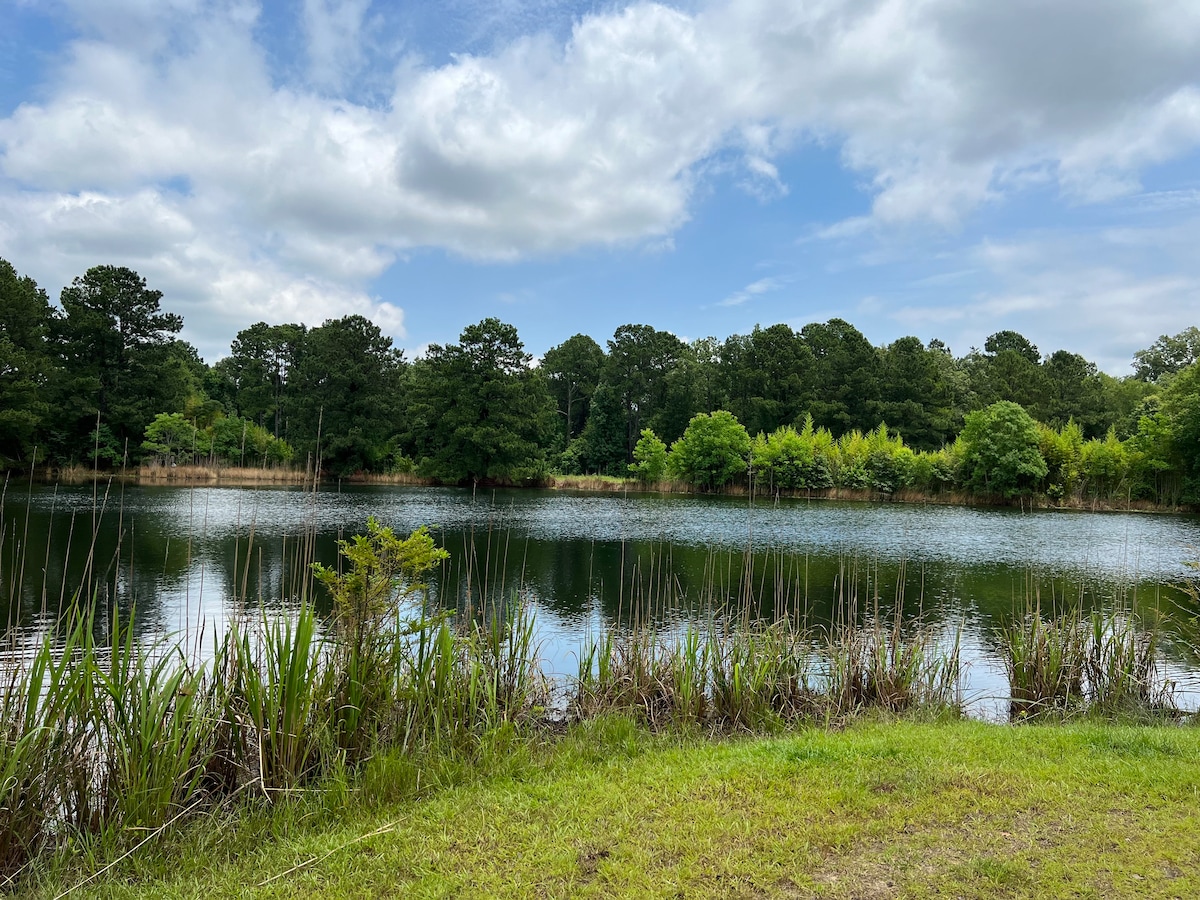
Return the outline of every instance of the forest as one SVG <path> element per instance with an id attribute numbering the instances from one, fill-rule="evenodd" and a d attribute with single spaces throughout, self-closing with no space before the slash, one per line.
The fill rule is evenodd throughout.
<path id="1" fill-rule="evenodd" d="M 423 357 L 410 361 L 372 321 L 354 314 L 315 325 L 257 323 L 235 335 L 228 354 L 210 365 L 180 336 L 183 318 L 162 308 L 162 295 L 130 268 L 96 265 L 62 290 L 57 306 L 34 281 L 0 259 L 0 469 L 50 471 L 77 464 L 112 469 L 140 463 L 315 467 L 329 476 L 403 472 L 442 483 L 544 483 L 550 476 L 592 474 L 681 481 L 705 490 L 752 481 L 756 490 L 794 492 L 846 488 L 880 493 L 961 491 L 992 498 L 1102 499 L 1173 506 L 1200 502 L 1200 330 L 1193 326 L 1134 354 L 1129 376 L 1115 378 L 1066 348 L 1045 353 L 1022 334 L 1001 330 L 958 357 L 941 341 L 908 336 L 877 347 L 847 321 L 756 327 L 748 334 L 688 341 L 646 324 L 622 324 L 603 345 L 579 333 L 533 358 L 514 327 L 493 317 L 463 328 L 457 343 L 430 346 Z"/>

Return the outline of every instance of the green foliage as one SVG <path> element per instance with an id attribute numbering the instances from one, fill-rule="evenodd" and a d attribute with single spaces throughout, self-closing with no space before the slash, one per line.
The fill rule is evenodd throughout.
<path id="1" fill-rule="evenodd" d="M 97 265 L 75 279 L 61 294 L 64 360 L 71 376 L 71 390 L 88 404 L 76 425 L 80 432 L 94 424 L 96 410 L 121 443 L 128 439 L 137 446 L 157 411 L 179 409 L 195 387 L 188 357 L 194 357 L 194 350 L 173 337 L 183 327 L 180 315 L 160 312 L 161 292 L 147 287 L 145 280 L 130 268 Z"/>
<path id="2" fill-rule="evenodd" d="M 668 459 L 669 469 L 673 475 L 705 489 L 718 488 L 747 470 L 751 445 L 747 430 L 727 411 L 719 410 L 709 414 L 701 413 L 692 418 L 683 436 L 672 445 Z"/>
<path id="3" fill-rule="evenodd" d="M 1161 335 L 1151 347 L 1135 353 L 1133 366 L 1137 380 L 1149 382 L 1158 382 L 1162 378 L 1182 371 L 1200 360 L 1200 328 L 1191 326 L 1174 336 Z"/>
<path id="4" fill-rule="evenodd" d="M 601 382 L 597 388 L 592 400 L 590 416 L 573 455 L 584 473 L 610 475 L 620 475 L 626 473 L 627 455 L 625 435 L 626 419 L 620 398 L 612 387 L 606 382 Z"/>
<path id="5" fill-rule="evenodd" d="M 604 361 L 604 352 L 593 339 L 585 335 L 577 334 L 561 344 L 548 350 L 542 359 L 540 368 L 545 375 L 548 387 L 557 404 L 565 437 L 564 444 L 568 444 L 581 433 L 588 418 L 591 398 L 597 386 Z"/>
<path id="6" fill-rule="evenodd" d="M 554 407 L 542 375 L 529 367 L 530 359 L 514 327 L 491 317 L 463 330 L 459 345 L 432 345 L 414 373 L 412 417 L 423 426 L 418 445 L 425 460 L 422 469 L 425 473 L 447 482 L 488 479 L 517 480 L 540 472 L 544 464 L 544 449 L 553 431 Z"/>
<path id="7" fill-rule="evenodd" d="M 393 530 L 371 517 L 367 523 L 367 532 L 338 542 L 339 551 L 349 568 L 345 573 L 313 562 L 312 569 L 315 577 L 330 591 L 339 623 L 347 631 L 356 632 L 366 627 L 376 627 L 384 619 L 395 615 L 402 601 L 425 588 L 424 577 L 449 557 L 448 551 L 437 547 L 424 526 L 402 539 L 396 536 Z"/>
<path id="8" fill-rule="evenodd" d="M 629 325 L 618 326 L 609 342 L 602 380 L 608 384 L 619 399 L 624 413 L 625 458 L 622 463 L 629 462 L 635 442 L 643 427 L 653 426 L 655 417 L 663 411 L 669 390 L 668 376 L 685 352 L 685 345 L 673 334 L 644 325 Z"/>
<path id="9" fill-rule="evenodd" d="M 642 430 L 640 438 L 633 451 L 634 462 L 628 468 L 643 482 L 654 483 L 662 480 L 667 468 L 667 446 L 650 428 Z"/>
<path id="10" fill-rule="evenodd" d="M 383 334 L 378 326 L 361 316 L 355 315 L 327 321 L 299 336 L 294 361 L 288 374 L 285 410 L 288 414 L 286 439 L 300 454 L 319 456 L 323 466 L 339 476 L 381 468 L 388 455 L 392 423 L 397 416 L 405 367 L 403 353 L 393 347 L 391 338 Z"/>
<path id="11" fill-rule="evenodd" d="M 1080 470 L 1085 482 L 1085 486 L 1089 494 L 1096 497 L 1107 498 L 1124 493 L 1129 466 L 1129 460 L 1126 448 L 1117 438 L 1114 431 L 1110 430 L 1104 440 L 1091 440 L 1083 445 L 1080 460 Z"/>
<path id="12" fill-rule="evenodd" d="M 147 426 L 141 445 L 142 449 L 155 454 L 161 462 L 190 461 L 197 444 L 197 429 L 179 413 L 171 414 L 160 413 L 156 415 L 153 422 Z"/>
<path id="13" fill-rule="evenodd" d="M 1039 436 L 1036 422 L 1018 404 L 1008 401 L 999 401 L 986 408 L 967 415 L 961 436 L 963 481 L 969 487 L 978 491 L 1009 497 L 1032 493 L 1047 473 L 1047 466 L 1039 448 Z"/>
<path id="14" fill-rule="evenodd" d="M 44 436 L 45 426 L 52 414 L 52 400 L 62 372 L 50 351 L 50 338 L 57 321 L 45 292 L 29 276 L 21 277 L 8 262 L 0 259 L 0 468 L 17 463 L 24 463 Z"/>

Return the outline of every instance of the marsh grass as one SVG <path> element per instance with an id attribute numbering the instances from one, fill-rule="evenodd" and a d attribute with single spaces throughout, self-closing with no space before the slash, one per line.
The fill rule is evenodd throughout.
<path id="1" fill-rule="evenodd" d="M 1010 686 L 1010 717 L 1015 721 L 1048 716 L 1061 717 L 1086 713 L 1103 717 L 1134 718 L 1175 714 L 1172 684 L 1160 676 L 1158 669 L 1158 631 L 1130 609 L 1094 610 L 1085 616 L 1077 606 L 1050 617 L 1043 616 L 1040 604 L 1035 597 L 1020 617 L 999 629 L 998 636 Z"/>
<path id="2" fill-rule="evenodd" d="M 901 713 L 921 709 L 961 714 L 959 649 L 956 638 L 948 647 L 938 634 L 919 623 L 904 623 L 898 614 L 887 624 L 841 624 L 825 630 L 809 629 L 789 619 L 731 624 L 714 618 L 704 625 L 690 623 L 678 634 L 660 634 L 650 630 L 609 631 L 584 647 L 570 709 L 576 719 L 615 713 L 630 715 L 653 729 L 698 727 L 721 732 L 773 731 L 792 724 L 822 722 L 871 710 Z"/>
<path id="3" fill-rule="evenodd" d="M 371 633 L 370 639 L 351 642 L 337 621 L 323 621 L 309 604 L 291 614 L 236 622 L 203 662 L 182 653 L 180 641 L 145 642 L 131 617 L 78 615 L 30 651 L 13 650 L 5 656 L 0 701 L 0 885 L 14 882 L 25 868 L 55 849 L 104 858 L 176 822 L 255 795 L 272 804 L 319 783 L 323 792 L 347 785 L 373 756 L 390 753 L 468 761 L 540 713 L 545 703 L 532 615 L 514 606 L 509 617 L 459 624 L 446 614 L 402 621 L 394 609 L 390 625 Z"/>

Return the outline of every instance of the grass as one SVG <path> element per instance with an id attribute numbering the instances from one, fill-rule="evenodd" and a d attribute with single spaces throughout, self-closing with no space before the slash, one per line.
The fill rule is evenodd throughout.
<path id="1" fill-rule="evenodd" d="M 1129 610 L 1092 611 L 1087 617 L 1076 607 L 1045 619 L 1038 604 L 1031 603 L 1021 617 L 1000 629 L 998 635 L 1010 685 L 1010 710 L 1013 720 L 1050 716 L 1065 716 L 1085 711 L 1094 715 L 1138 716 L 1153 717 L 1174 711 L 1171 685 L 1159 674 L 1157 664 L 1158 632 Z"/>
<path id="2" fill-rule="evenodd" d="M 856 776 L 871 774 L 886 795 L 921 768 L 912 752 L 890 751 L 877 763 L 836 749 L 817 727 L 870 731 L 863 718 L 901 715 L 948 722 L 960 716 L 958 648 L 915 620 L 883 612 L 878 601 L 863 611 L 851 585 L 830 628 L 813 629 L 791 613 L 777 589 L 775 619 L 753 619 L 749 603 L 662 634 L 640 620 L 606 633 L 582 653 L 579 677 L 568 689 L 569 726 L 546 713 L 551 693 L 538 668 L 535 622 L 521 602 L 486 602 L 463 613 L 425 613 L 424 580 L 447 557 L 423 528 L 403 540 L 371 518 L 367 533 L 342 542 L 338 569 L 313 564 L 311 574 L 331 592 L 334 613 L 323 621 L 306 602 L 286 615 L 263 612 L 219 635 L 206 662 L 189 659 L 171 643 L 141 644 L 129 619 L 78 617 L 29 655 L 6 655 L 0 691 L 0 882 L 37 894 L 94 879 L 118 895 L 119 879 L 175 878 L 172 854 L 194 855 L 236 871 L 242 856 L 283 846 L 295 836 L 320 843 L 361 827 L 355 846 L 390 840 L 425 808 L 458 792 L 492 790 L 502 783 L 562 782 L 562 791 L 590 796 L 580 813 L 609 801 L 580 779 L 597 767 L 621 776 L 621 761 L 691 753 L 655 771 L 659 793 L 633 781 L 624 800 L 666 810 L 679 805 L 681 820 L 658 823 L 715 847 L 735 840 L 718 822 L 713 837 L 687 831 L 692 816 L 732 815 L 754 831 L 799 828 L 772 820 L 773 789 L 735 810 L 695 808 L 672 768 L 705 770 L 741 744 L 694 742 L 702 734 L 767 736 L 792 731 L 797 753 L 840 754 Z M 1156 673 L 1154 640 L 1132 616 L 1070 613 L 1046 623 L 1035 609 L 1005 632 L 1014 693 L 1034 714 L 1045 708 L 1162 721 L 1171 701 Z M 1022 874 L 1007 857 L 968 858 L 965 874 L 1002 887 Z M 1195 741 L 1163 729 L 1156 740 L 1195 760 Z M 597 874 L 615 850 L 580 850 L 583 867 Z M 614 893 L 662 892 L 662 883 L 612 881 Z M 651 584 L 650 607 L 671 602 L 673 587 Z M 788 882 L 800 894 L 829 893 L 815 880 Z M 889 772 L 895 754 L 912 756 L 907 774 Z M 282 889 L 294 875 L 268 858 Z M 438 890 L 475 892 L 475 884 L 438 884 Z M 549 893 L 572 893 L 579 884 L 552 882 Z M 759 883 L 734 881 L 726 885 L 735 894 Z M 718 894 L 724 881 L 688 889 Z M 395 888 L 402 894 L 426 884 L 419 879 Z M 755 598 L 753 580 L 742 579 L 746 600 Z M 339 843 L 309 858 L 336 857 Z M 1070 672 L 1065 693 L 1057 689 L 1060 671 Z M 513 838 L 540 845 L 529 829 Z M 216 871 L 196 875 L 196 892 Z M 970 732 L 994 743 L 996 730 Z"/>
<path id="3" fill-rule="evenodd" d="M 1199 730 L 1079 724 L 1019 728 L 963 722 L 860 721 L 842 730 L 811 729 L 781 737 L 706 741 L 652 734 L 624 719 L 603 718 L 579 724 L 554 741 L 494 745 L 482 753 L 475 771 L 389 755 L 372 761 L 360 782 L 340 789 L 336 815 L 318 793 L 291 804 L 214 815 L 119 863 L 71 895 L 83 897 L 683 897 L 1183 897 L 1200 895 Z M 44 868 L 27 895 L 52 896 L 82 880 L 85 869 Z M 429 781 L 419 784 L 412 767 L 421 765 Z M 391 797 L 375 793 L 380 785 L 391 785 Z"/>

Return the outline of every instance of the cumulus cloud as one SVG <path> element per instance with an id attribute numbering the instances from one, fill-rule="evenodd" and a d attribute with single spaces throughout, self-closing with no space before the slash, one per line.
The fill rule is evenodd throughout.
<path id="1" fill-rule="evenodd" d="M 1032 233 L 1007 241 L 985 240 L 962 251 L 961 260 L 976 266 L 962 271 L 964 294 L 959 303 L 912 302 L 896 304 L 886 315 L 906 328 L 942 336 L 959 352 L 982 344 L 987 335 L 1008 327 L 1036 337 L 1043 352 L 1091 347 L 1089 355 L 1101 368 L 1115 375 L 1129 375 L 1131 351 L 1149 346 L 1160 334 L 1180 331 L 1179 322 L 1200 320 L 1200 264 L 1193 251 L 1200 238 L 1200 220 L 1189 218 L 1158 228 L 1117 228 L 1070 235 Z M 1159 252 L 1175 255 L 1168 274 L 1147 269 L 1143 252 L 1150 243 Z"/>
<path id="2" fill-rule="evenodd" d="M 238 294 L 242 318 L 272 310 L 315 310 L 314 290 L 329 291 L 323 307 L 331 313 L 366 310 L 400 328 L 399 315 L 369 299 L 363 287 L 411 248 L 434 247 L 478 259 L 514 259 L 590 246 L 665 242 L 688 218 L 697 186 L 718 153 L 739 157 L 745 188 L 768 202 L 789 190 L 777 160 L 802 141 L 834 146 L 873 194 L 873 217 L 830 230 L 831 236 L 921 222 L 953 228 L 977 207 L 1029 184 L 1050 184 L 1080 203 L 1136 190 L 1141 169 L 1200 147 L 1200 6 L 1191 0 L 1076 0 L 975 3 L 964 0 L 715 0 L 682 9 L 645 1 L 580 17 L 564 41 L 547 33 L 520 36 L 495 49 L 428 67 L 408 58 L 368 73 L 363 44 L 372 16 L 369 0 L 297 0 L 307 37 L 308 75 L 299 83 L 279 79 L 258 39 L 259 9 L 247 0 L 66 0 L 78 31 L 38 101 L 29 101 L 0 123 L 0 184 L 9 200 L 0 216 L 0 255 L 30 250 L 17 215 L 38 223 L 31 233 L 57 249 L 34 252 L 46 271 L 59 271 L 52 259 L 121 252 L 180 281 L 223 272 L 216 281 L 189 283 L 194 295 Z M 388 103 L 356 103 L 355 80 L 385 76 L 392 82 Z"/>

